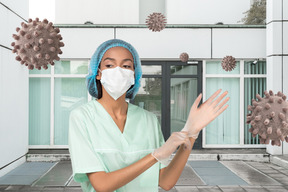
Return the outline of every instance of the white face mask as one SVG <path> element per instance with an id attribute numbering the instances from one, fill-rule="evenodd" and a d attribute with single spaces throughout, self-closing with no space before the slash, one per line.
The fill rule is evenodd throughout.
<path id="1" fill-rule="evenodd" d="M 124 69 L 119 67 L 114 67 L 116 68 L 106 69 L 102 71 L 99 69 L 101 72 L 102 73 L 101 80 L 100 80 L 105 89 L 114 100 L 116 100 L 126 92 L 131 86 L 132 85 L 134 85 L 135 81 L 134 75 L 134 71 L 128 69 Z"/>

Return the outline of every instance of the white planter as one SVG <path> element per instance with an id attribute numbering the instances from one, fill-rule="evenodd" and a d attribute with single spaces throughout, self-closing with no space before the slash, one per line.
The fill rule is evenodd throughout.
<path id="1" fill-rule="evenodd" d="M 279 155 L 288 154 L 288 143 L 284 142 L 281 143 L 281 146 L 272 146 L 271 144 L 271 140 L 269 144 L 270 145 L 266 145 L 266 152 L 272 155 Z"/>

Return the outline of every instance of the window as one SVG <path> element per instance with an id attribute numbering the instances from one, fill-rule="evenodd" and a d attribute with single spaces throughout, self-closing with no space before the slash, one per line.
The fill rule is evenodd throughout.
<path id="1" fill-rule="evenodd" d="M 230 100 L 228 109 L 204 129 L 203 134 L 203 147 L 207 147 L 211 148 L 215 147 L 265 147 L 265 145 L 260 145 L 258 137 L 253 138 L 248 131 L 250 125 L 245 124 L 247 111 L 247 106 L 251 104 L 251 100 L 259 93 L 262 97 L 266 86 L 266 61 L 259 61 L 255 64 L 251 61 L 237 60 L 237 66 L 233 71 L 229 72 L 224 71 L 221 66 L 221 61 L 214 61 L 211 60 L 203 62 L 203 80 L 201 76 L 202 63 L 198 66 L 172 62 L 142 62 L 142 68 L 143 72 L 142 85 L 133 103 L 156 114 L 162 125 L 164 135 L 168 138 L 172 131 L 180 131 L 184 125 L 191 106 L 203 87 L 203 99 L 204 101 L 219 88 L 229 91 Z M 72 110 L 92 99 L 86 88 L 85 80 L 88 70 L 88 60 L 61 60 L 55 64 L 55 68 L 50 66 L 47 70 L 35 70 L 29 71 L 29 142 L 30 148 L 68 148 L 68 131 L 69 115 Z M 202 143 L 200 137 L 198 142 Z"/>
<path id="2" fill-rule="evenodd" d="M 237 62 L 236 67 L 233 71 L 229 72 L 224 71 L 221 66 L 221 61 L 206 61 L 203 63 L 204 75 L 203 73 L 204 100 L 205 100 L 221 87 L 223 91 L 228 90 L 230 99 L 228 102 L 229 106 L 226 111 L 222 114 L 205 128 L 203 140 L 203 147 L 244 147 L 265 147 L 261 144 L 260 146 L 258 136 L 254 139 L 248 131 L 251 126 L 246 124 L 246 114 L 248 113 L 247 106 L 252 104 L 251 103 L 252 98 L 256 98 L 256 94 L 258 93 L 263 97 L 263 93 L 266 89 L 266 61 L 259 61 L 255 64 L 251 61 L 246 61 L 242 60 Z"/>
<path id="3" fill-rule="evenodd" d="M 30 90 L 29 103 L 30 107 L 29 132 L 29 148 L 68 148 L 68 137 L 69 115 L 72 110 L 91 99 L 86 89 L 85 78 L 88 71 L 88 60 L 62 60 L 56 63 L 54 67 L 49 66 L 48 70 L 34 70 L 30 71 Z M 195 65 L 188 65 L 181 62 L 169 61 L 142 61 L 142 67 L 143 75 L 140 88 L 136 98 L 130 102 L 155 114 L 162 126 L 163 135 L 166 139 L 170 136 L 171 132 L 179 131 L 183 128 L 193 102 L 201 91 L 201 77 L 202 61 Z M 194 148 L 201 148 L 201 136 L 195 143 Z"/>
<path id="4" fill-rule="evenodd" d="M 88 93 L 86 88 L 85 79 L 88 72 L 88 60 L 62 60 L 55 63 L 55 67 L 50 67 L 46 70 L 33 70 L 29 71 L 29 142 L 30 148 L 55 148 L 68 147 L 68 137 L 69 115 L 72 110 L 85 103 L 88 101 Z"/>

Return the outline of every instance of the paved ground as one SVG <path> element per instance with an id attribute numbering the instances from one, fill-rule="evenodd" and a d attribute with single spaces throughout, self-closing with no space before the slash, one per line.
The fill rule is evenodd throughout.
<path id="1" fill-rule="evenodd" d="M 257 151 L 260 153 L 252 156 L 253 152 L 249 151 L 245 153 L 237 152 L 237 154 L 230 154 L 222 151 L 212 150 L 211 153 L 202 154 L 195 151 L 198 156 L 196 159 L 190 158 L 185 167 L 179 180 L 174 188 L 169 191 L 178 192 L 270 192 L 288 192 L 288 156 L 275 156 L 276 160 L 273 157 L 262 153 L 263 159 L 259 159 L 259 155 L 264 151 Z M 66 161 L 44 162 L 26 162 L 9 173 L 0 178 L 0 192 L 10 192 L 15 191 L 26 192 L 31 191 L 48 192 L 81 191 L 79 184 L 74 182 L 71 176 L 72 175 L 71 162 L 67 159 Z M 210 157 L 213 160 L 205 160 L 206 157 Z M 217 159 L 216 160 L 211 157 L 212 153 Z M 165 190 L 159 189 L 159 192 L 163 192 Z M 254 157 L 254 161 L 250 159 Z M 249 156 L 248 161 L 246 156 Z M 271 163 L 271 161 L 276 163 Z"/>

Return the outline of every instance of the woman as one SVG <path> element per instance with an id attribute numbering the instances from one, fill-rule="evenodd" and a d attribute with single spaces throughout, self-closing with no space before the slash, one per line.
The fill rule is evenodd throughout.
<path id="1" fill-rule="evenodd" d="M 135 49 L 127 42 L 117 39 L 112 39 L 101 44 L 97 49 L 91 59 L 89 73 L 87 77 L 87 86 L 90 94 L 97 99 L 91 101 L 72 111 L 70 115 L 69 140 L 69 149 L 72 163 L 74 180 L 81 183 L 82 191 L 95 191 L 99 192 L 103 191 L 132 192 L 137 191 L 154 192 L 158 191 L 158 186 L 162 187 L 165 191 L 171 189 L 177 181 L 186 163 L 194 143 L 201 129 L 214 119 L 226 109 L 229 105 L 223 106 L 230 99 L 227 98 L 217 105 L 225 96 L 227 92 L 215 99 L 221 90 L 219 90 L 215 93 L 204 103 L 198 108 L 202 96 L 200 94 L 193 104 L 187 121 L 182 131 L 173 133 L 171 135 L 165 143 L 160 127 L 155 115 L 141 108 L 126 102 L 126 99 L 133 99 L 139 89 L 142 74 L 140 59 Z M 168 166 L 168 160 L 170 156 L 177 148 L 180 147 L 172 160 Z"/>

